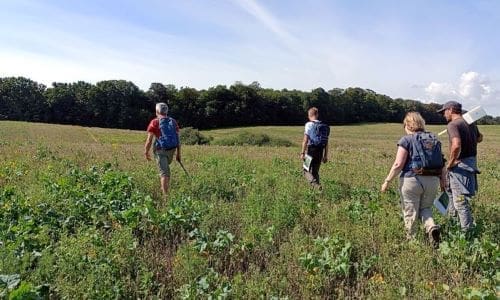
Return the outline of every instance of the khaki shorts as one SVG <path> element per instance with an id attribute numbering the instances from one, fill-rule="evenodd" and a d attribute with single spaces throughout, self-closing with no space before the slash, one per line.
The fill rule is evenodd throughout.
<path id="1" fill-rule="evenodd" d="M 155 158 L 159 169 L 159 172 L 160 176 L 165 177 L 170 177 L 170 170 L 169 166 L 173 159 L 174 152 L 176 151 L 175 147 L 174 149 L 168 150 L 162 150 L 158 149 L 154 151 Z"/>

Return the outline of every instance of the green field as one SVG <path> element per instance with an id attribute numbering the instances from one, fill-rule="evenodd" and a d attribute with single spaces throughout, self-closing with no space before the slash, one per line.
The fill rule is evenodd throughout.
<path id="1" fill-rule="evenodd" d="M 57 299 L 175 298 L 284 299 L 363 298 L 386 299 L 471 298 L 475 299 L 500 297 L 500 183 L 500 126 L 481 126 L 484 140 L 479 146 L 480 190 L 472 205 L 478 229 L 469 239 L 460 233 L 456 223 L 435 213 L 436 220 L 443 226 L 443 242 L 439 250 L 432 250 L 421 231 L 417 242 L 406 243 L 395 181 L 388 193 L 381 195 L 378 191 L 394 159 L 397 141 L 403 133 L 402 124 L 380 124 L 331 127 L 330 162 L 321 166 L 323 192 L 312 190 L 302 177 L 299 156 L 303 127 L 257 127 L 209 130 L 202 133 L 213 138 L 213 143 L 242 132 L 263 133 L 292 142 L 292 147 L 223 146 L 183 146 L 183 163 L 191 176 L 187 177 L 177 163 L 172 164 L 171 192 L 167 203 L 162 202 L 155 164 L 145 160 L 142 153 L 146 132 L 2 121 L 0 127 L 0 298 L 22 299 L 31 296 L 46 296 Z M 430 131 L 440 132 L 445 126 L 429 126 Z M 445 152 L 449 142 L 443 138 Z"/>

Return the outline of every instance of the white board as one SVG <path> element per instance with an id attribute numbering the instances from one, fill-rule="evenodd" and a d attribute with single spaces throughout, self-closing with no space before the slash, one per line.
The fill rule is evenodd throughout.
<path id="1" fill-rule="evenodd" d="M 469 124 L 471 124 L 476 121 L 480 119 L 485 116 L 486 116 L 486 112 L 482 108 L 481 106 L 477 106 L 469 111 L 465 114 L 463 116 L 464 120 Z"/>

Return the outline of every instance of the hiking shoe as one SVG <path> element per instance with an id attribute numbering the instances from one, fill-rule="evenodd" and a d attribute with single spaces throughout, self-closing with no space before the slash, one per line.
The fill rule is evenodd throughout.
<path id="1" fill-rule="evenodd" d="M 316 182 L 311 182 L 311 184 L 312 188 L 320 191 L 322 190 L 322 186 Z"/>
<path id="2" fill-rule="evenodd" d="M 431 230 L 429 232 L 429 239 L 431 244 L 434 249 L 438 249 L 439 248 L 440 238 L 440 228 L 438 226 L 431 228 Z"/>

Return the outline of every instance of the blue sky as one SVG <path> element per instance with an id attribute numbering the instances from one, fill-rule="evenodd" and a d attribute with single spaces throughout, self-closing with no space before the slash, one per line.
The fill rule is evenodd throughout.
<path id="1" fill-rule="evenodd" d="M 309 90 L 317 87 L 330 88 L 364 87 L 390 96 L 442 103 L 450 99 L 460 100 L 467 109 L 481 104 L 489 114 L 500 115 L 500 40 L 498 32 L 500 25 L 500 1 L 320 1 L 269 1 L 257 0 L 165 1 L 155 0 L 133 1 L 98 1 L 0 0 L 0 76 L 25 76 L 42 83 L 83 81 L 94 82 L 110 79 L 124 79 L 132 81 L 146 91 L 152 81 L 201 89 L 221 84 L 229 85 L 239 80 L 247 84 L 257 80 L 263 87 Z"/>

